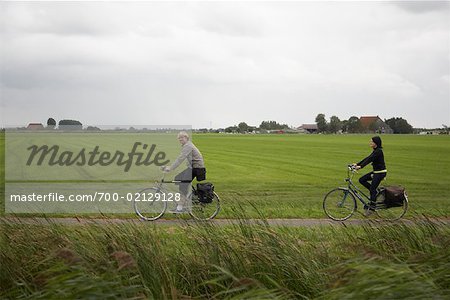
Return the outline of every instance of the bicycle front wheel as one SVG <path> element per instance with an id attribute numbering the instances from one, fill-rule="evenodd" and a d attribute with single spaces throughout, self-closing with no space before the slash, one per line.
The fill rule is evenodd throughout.
<path id="1" fill-rule="evenodd" d="M 136 213 L 142 220 L 149 221 L 153 221 L 159 219 L 165 212 L 167 208 L 167 202 L 165 201 L 164 192 L 159 189 L 155 188 L 147 188 L 140 191 L 134 195 L 133 203 L 134 209 Z"/>
<path id="2" fill-rule="evenodd" d="M 356 200 L 354 196 L 348 189 L 342 188 L 336 188 L 325 195 L 323 202 L 323 208 L 326 215 L 333 220 L 340 221 L 344 221 L 352 216 L 356 209 Z"/>
<path id="3" fill-rule="evenodd" d="M 406 191 L 404 195 L 405 197 L 401 206 L 390 206 L 386 205 L 385 198 L 385 194 L 380 192 L 377 196 L 376 201 L 376 207 L 375 211 L 379 218 L 388 221 L 395 221 L 400 219 L 404 216 L 407 211 L 408 207 L 408 198 L 406 193 Z"/>
<path id="4" fill-rule="evenodd" d="M 190 212 L 190 214 L 194 219 L 199 220 L 210 220 L 212 219 L 219 213 L 220 209 L 220 199 L 218 195 L 214 192 L 214 197 L 211 202 L 212 203 L 206 203 L 200 202 L 198 196 L 194 195 L 192 195 L 192 206 Z"/>

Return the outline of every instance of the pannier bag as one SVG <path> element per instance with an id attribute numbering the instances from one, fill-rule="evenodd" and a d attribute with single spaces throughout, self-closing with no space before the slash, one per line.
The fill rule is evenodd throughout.
<path id="1" fill-rule="evenodd" d="M 388 186 L 384 188 L 385 198 L 385 203 L 386 207 L 402 207 L 405 200 L 405 188 L 400 186 Z"/>
<path id="2" fill-rule="evenodd" d="M 197 191 L 199 199 L 200 202 L 205 203 L 211 203 L 214 197 L 214 186 L 212 183 L 206 182 L 208 183 L 197 183 Z"/>

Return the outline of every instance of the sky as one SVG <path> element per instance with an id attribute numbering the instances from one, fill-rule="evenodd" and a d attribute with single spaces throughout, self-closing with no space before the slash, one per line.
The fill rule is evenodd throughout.
<path id="1" fill-rule="evenodd" d="M 183 125 L 188 124 L 196 128 L 222 128 L 244 122 L 257 127 L 263 120 L 273 120 L 297 127 L 304 123 L 313 123 L 317 114 L 324 113 L 328 118 L 335 114 L 342 120 L 353 116 L 378 115 L 383 119 L 402 117 L 415 127 L 435 128 L 450 124 L 450 2 L 248 2 L 0 2 L 0 126 L 26 125 L 30 122 L 46 123 L 47 118 L 80 120 L 84 125 Z"/>

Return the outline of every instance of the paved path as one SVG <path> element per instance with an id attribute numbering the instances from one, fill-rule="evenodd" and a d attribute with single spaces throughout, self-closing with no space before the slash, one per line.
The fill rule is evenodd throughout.
<path id="1" fill-rule="evenodd" d="M 2 217 L 0 220 L 0 224 L 4 222 L 22 224 L 31 224 L 42 225 L 50 223 L 72 225 L 87 225 L 98 224 L 102 225 L 111 224 L 152 224 L 166 226 L 184 225 L 197 223 L 193 220 L 175 219 L 162 219 L 150 222 L 142 221 L 136 218 L 129 219 L 97 218 L 45 218 L 7 217 Z M 330 225 L 351 225 L 374 224 L 389 224 L 393 222 L 380 221 L 373 219 L 352 219 L 342 222 L 333 221 L 329 219 L 269 219 L 265 220 L 251 219 L 246 220 L 228 219 L 215 219 L 217 220 L 207 221 L 220 226 L 243 223 L 254 224 L 266 222 L 271 226 L 307 227 Z M 430 220 L 434 222 L 446 225 L 450 225 L 450 218 L 428 219 L 424 219 L 421 220 Z M 397 224 L 416 224 L 421 219 L 417 219 L 413 220 L 404 220 L 396 221 Z"/>

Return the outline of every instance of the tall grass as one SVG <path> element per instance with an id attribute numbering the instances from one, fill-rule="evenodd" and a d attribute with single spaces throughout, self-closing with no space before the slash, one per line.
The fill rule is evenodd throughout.
<path id="1" fill-rule="evenodd" d="M 105 299 L 177 299 L 200 298 L 229 299 L 302 299 L 319 298 L 323 299 L 362 298 L 368 299 L 429 298 L 442 299 L 450 297 L 450 231 L 448 227 L 428 221 L 418 221 L 413 225 L 368 223 L 362 226 L 329 226 L 310 228 L 271 227 L 263 220 L 255 225 L 241 217 L 238 223 L 220 227 L 210 223 L 187 223 L 178 227 L 160 227 L 146 223 L 71 226 L 50 223 L 46 225 L 30 225 L 2 221 L 1 256 L 1 298 L 50 299 L 100 298 Z"/>

